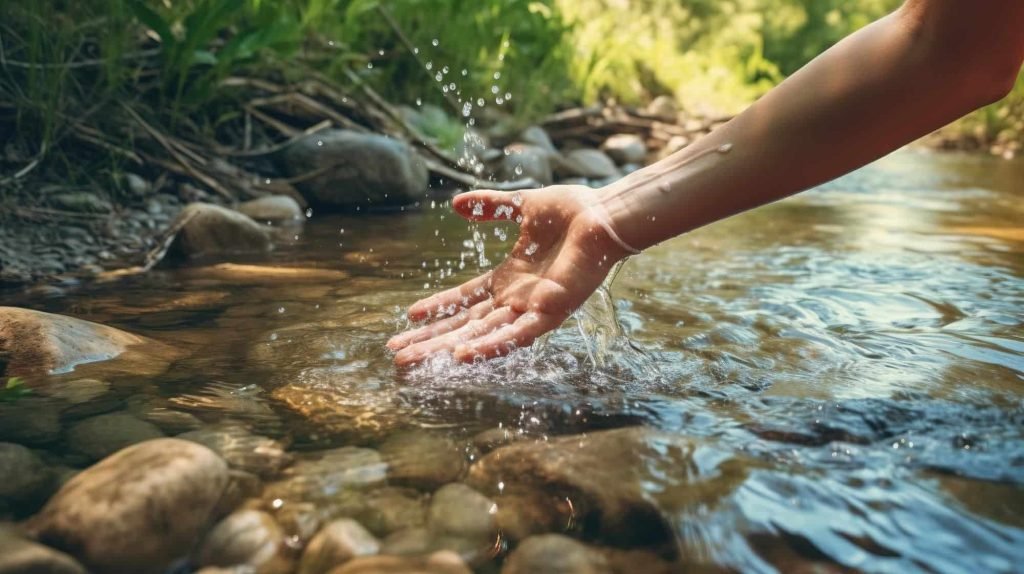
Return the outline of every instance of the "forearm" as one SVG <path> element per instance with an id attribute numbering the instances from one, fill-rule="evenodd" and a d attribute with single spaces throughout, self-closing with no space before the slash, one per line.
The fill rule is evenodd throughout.
<path id="1" fill-rule="evenodd" d="M 736 213 L 791 195 L 839 176 L 872 161 L 990 101 L 1000 89 L 982 62 L 972 62 L 969 53 L 939 53 L 932 22 L 923 22 L 906 7 L 846 38 L 771 91 L 738 117 L 684 150 L 629 176 L 603 190 L 601 202 L 612 225 L 626 243 L 640 249 Z M 987 33 L 1020 33 L 1020 9 L 1007 8 L 1011 22 Z M 1004 41 L 1015 54 L 1019 65 L 1020 41 Z M 955 45 L 957 38 L 940 38 Z M 948 61 L 951 54 L 964 61 Z"/>

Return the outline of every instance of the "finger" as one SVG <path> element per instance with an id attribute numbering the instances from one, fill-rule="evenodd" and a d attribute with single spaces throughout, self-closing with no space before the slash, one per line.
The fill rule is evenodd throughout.
<path id="1" fill-rule="evenodd" d="M 513 350 L 531 345 L 536 338 L 558 327 L 564 320 L 565 316 L 534 312 L 529 312 L 521 316 L 514 322 L 468 342 L 458 345 L 453 354 L 456 360 L 463 362 L 470 362 L 477 356 L 489 358 L 507 354 Z"/>
<path id="2" fill-rule="evenodd" d="M 487 190 L 476 190 L 457 195 L 453 199 L 453 208 L 463 217 L 472 221 L 485 221 L 510 220 L 520 222 L 521 210 L 524 196 L 522 191 L 506 192 Z"/>
<path id="3" fill-rule="evenodd" d="M 493 311 L 485 317 L 469 321 L 458 329 L 438 337 L 411 345 L 398 352 L 395 357 L 395 363 L 401 366 L 415 364 L 430 356 L 440 352 L 452 350 L 461 343 L 475 339 L 511 323 L 520 315 L 509 307 L 501 307 Z"/>
<path id="4" fill-rule="evenodd" d="M 393 351 L 397 351 L 416 343 L 434 338 L 452 331 L 461 327 L 471 320 L 482 318 L 494 310 L 493 300 L 488 299 L 475 305 L 469 309 L 464 308 L 454 316 L 402 333 L 391 338 L 387 343 L 387 347 Z"/>
<path id="5" fill-rule="evenodd" d="M 468 308 L 489 297 L 488 287 L 490 279 L 490 272 L 470 280 L 458 286 L 418 301 L 410 307 L 407 314 L 409 319 L 413 321 L 420 321 L 430 318 L 439 318 L 453 315 L 463 308 Z"/>

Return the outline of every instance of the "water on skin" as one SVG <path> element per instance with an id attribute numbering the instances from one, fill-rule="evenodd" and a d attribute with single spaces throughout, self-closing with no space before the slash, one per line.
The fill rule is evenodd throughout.
<path id="1" fill-rule="evenodd" d="M 665 510 L 685 560 L 739 569 L 792 571 L 829 563 L 871 571 L 1011 571 L 1019 567 L 1024 540 L 1024 325 L 1024 163 L 902 152 L 814 191 L 677 238 L 627 262 L 614 286 L 615 301 L 604 294 L 535 349 L 519 349 L 493 363 L 460 366 L 441 356 L 409 372 L 397 372 L 382 344 L 406 325 L 400 310 L 440 286 L 454 285 L 478 272 L 480 237 L 490 236 L 489 255 L 496 260 L 516 239 L 510 222 L 507 236 L 482 233 L 462 245 L 468 229 L 442 202 L 399 214 L 312 218 L 298 239 L 275 250 L 268 264 L 297 269 L 274 277 L 197 268 L 158 271 L 115 285 L 99 285 L 60 299 L 29 303 L 122 327 L 188 348 L 193 354 L 160 378 L 121 383 L 124 394 L 168 401 L 166 407 L 194 414 L 209 425 L 226 418 L 248 422 L 265 434 L 290 439 L 294 451 L 313 451 L 347 444 L 376 445 L 391 433 L 411 427 L 446 433 L 460 444 L 475 433 L 501 425 L 538 438 L 630 425 L 648 425 L 713 445 L 743 469 L 739 481 L 698 512 Z M 688 486 L 693 469 L 664 464 L 657 456 L 645 460 L 645 486 L 655 497 Z M 602 319 L 614 308 L 628 339 Z"/>

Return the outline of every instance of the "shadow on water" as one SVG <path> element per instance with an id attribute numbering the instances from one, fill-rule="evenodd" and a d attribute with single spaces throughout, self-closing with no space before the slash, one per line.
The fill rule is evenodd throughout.
<path id="1" fill-rule="evenodd" d="M 122 378 L 120 396 L 128 410 L 186 431 L 234 420 L 286 443 L 300 456 L 346 445 L 377 446 L 407 429 L 441 434 L 471 463 L 481 454 L 466 446 L 477 433 L 501 426 L 519 437 L 546 438 L 642 424 L 697 445 L 691 452 L 649 441 L 619 474 L 603 468 L 613 481 L 633 482 L 671 531 L 673 549 L 658 551 L 685 564 L 749 570 L 990 571 L 1019 569 L 1024 539 L 1024 212 L 1024 164 L 905 151 L 819 189 L 681 237 L 627 262 L 609 298 L 592 302 L 591 311 L 552 335 L 543 346 L 483 364 L 456 366 L 443 356 L 405 373 L 396 372 L 382 343 L 405 325 L 400 309 L 438 287 L 462 281 L 478 268 L 481 241 L 493 261 L 515 240 L 512 228 L 496 233 L 479 226 L 476 236 L 441 203 L 416 212 L 364 217 L 314 217 L 301 234 L 271 255 L 271 264 L 292 270 L 271 275 L 240 266 L 164 270 L 48 302 L 50 309 L 116 325 L 179 346 L 189 353 L 162 376 Z M 575 531 L 600 543 L 617 543 L 598 515 Z M 613 307 L 629 339 L 617 338 L 601 320 Z M 74 373 L 102 376 L 102 364 Z"/>

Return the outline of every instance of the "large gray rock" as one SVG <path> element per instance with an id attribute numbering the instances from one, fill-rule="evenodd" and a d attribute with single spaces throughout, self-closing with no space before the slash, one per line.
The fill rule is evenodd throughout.
<path id="1" fill-rule="evenodd" d="M 42 543 L 73 554 L 94 573 L 136 572 L 142 574 L 163 572 L 171 562 L 189 552 L 199 535 L 214 517 L 214 511 L 229 481 L 227 464 L 209 449 L 195 443 L 173 439 L 157 439 L 126 448 L 83 471 L 67 482 L 27 524 L 28 530 Z"/>
<path id="2" fill-rule="evenodd" d="M 535 145 L 517 143 L 507 146 L 497 170 L 499 177 L 504 180 L 513 181 L 529 178 L 542 185 L 550 185 L 553 181 L 552 162 L 553 152 Z"/>
<path id="3" fill-rule="evenodd" d="M 542 128 L 538 126 L 529 126 L 521 132 L 517 138 L 520 142 L 538 147 L 551 153 L 557 153 L 557 150 L 547 132 Z"/>
<path id="4" fill-rule="evenodd" d="M 82 420 L 69 428 L 66 437 L 71 450 L 86 457 L 91 461 L 99 460 L 128 446 L 164 436 L 162 432 L 153 424 L 139 419 L 126 412 L 120 412 L 101 415 Z"/>
<path id="5" fill-rule="evenodd" d="M 311 203 L 330 209 L 374 208 L 409 204 L 423 198 L 430 182 L 426 166 L 413 149 L 405 142 L 379 135 L 337 129 L 321 131 L 303 138 L 288 147 L 282 155 L 283 167 L 290 177 L 312 176 L 298 184 L 300 190 Z"/>
<path id="6" fill-rule="evenodd" d="M 350 519 L 338 519 L 324 526 L 310 542 L 303 553 L 298 570 L 298 574 L 325 574 L 334 568 L 358 557 L 376 555 L 381 547 L 379 541 L 359 523 Z"/>
<path id="7" fill-rule="evenodd" d="M 578 541 L 563 535 L 550 534 L 526 538 L 507 558 L 501 571 L 502 574 L 612 574 L 612 569 L 606 557 L 599 552 Z"/>
<path id="8" fill-rule="evenodd" d="M 629 164 L 643 164 L 646 158 L 647 148 L 643 138 L 634 134 L 615 134 L 606 139 L 602 145 L 601 148 L 610 158 L 620 165 Z"/>
<path id="9" fill-rule="evenodd" d="M 172 227 L 181 226 L 169 252 L 186 257 L 220 257 L 233 254 L 266 252 L 272 248 L 271 237 L 267 230 L 248 216 L 233 210 L 207 203 L 193 203 L 183 209 Z"/>
<path id="10" fill-rule="evenodd" d="M 395 433 L 380 446 L 380 452 L 388 466 L 388 480 L 390 484 L 432 490 L 442 485 L 459 480 L 466 470 L 467 463 L 464 449 L 458 447 L 454 442 L 443 436 L 419 430 Z"/>
<path id="11" fill-rule="evenodd" d="M 425 556 L 408 557 L 388 556 L 376 556 L 356 558 L 337 568 L 331 570 L 329 574 L 472 574 L 472 572 L 460 558 L 454 552 L 442 551 Z"/>
<path id="12" fill-rule="evenodd" d="M 499 448 L 480 459 L 470 470 L 466 483 L 495 498 L 498 507 L 497 522 L 502 531 L 515 541 L 531 535 L 560 531 L 569 523 L 580 525 L 586 538 L 600 538 L 617 546 L 668 549 L 675 547 L 676 534 L 673 529 L 676 516 L 698 507 L 716 503 L 744 479 L 747 462 L 739 461 L 728 452 L 681 436 L 640 427 L 633 427 L 540 441 L 523 441 Z"/>
<path id="13" fill-rule="evenodd" d="M 237 206 L 237 211 L 259 222 L 278 222 L 301 221 L 305 218 L 302 208 L 294 198 L 283 195 L 274 195 L 259 198 L 242 203 Z"/>
<path id="14" fill-rule="evenodd" d="M 288 555 L 284 532 L 269 514 L 255 510 L 240 510 L 227 516 L 213 528 L 202 545 L 197 561 L 200 566 L 227 567 L 242 566 L 255 574 L 286 574 L 292 571 L 293 564 Z"/>
<path id="15" fill-rule="evenodd" d="M 22 505 L 41 502 L 40 499 L 51 492 L 55 478 L 54 474 L 35 453 L 21 445 L 10 443 L 0 443 L 0 509 L 5 505 L 16 509 Z"/>
<path id="16" fill-rule="evenodd" d="M 0 524 L 0 574 L 87 574 L 86 570 L 72 558 L 66 554 L 27 539 L 20 531 L 9 525 Z"/>
<path id="17" fill-rule="evenodd" d="M 19 376 L 66 372 L 81 364 L 111 359 L 124 353 L 129 347 L 148 342 L 145 338 L 99 324 L 65 316 L 14 307 L 0 307 L 0 355 L 6 363 L 5 376 Z"/>
<path id="18" fill-rule="evenodd" d="M 561 177 L 582 177 L 590 179 L 600 179 L 621 177 L 621 173 L 613 161 L 603 151 L 587 148 L 581 148 L 570 151 L 564 155 L 564 159 L 556 164 L 556 173 Z"/>

